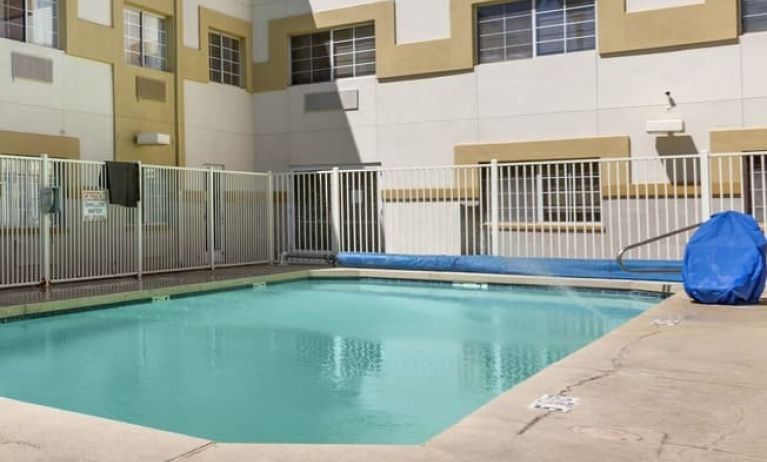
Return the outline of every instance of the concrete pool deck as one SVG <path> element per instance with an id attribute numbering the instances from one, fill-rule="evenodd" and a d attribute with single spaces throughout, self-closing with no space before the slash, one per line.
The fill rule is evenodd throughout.
<path id="1" fill-rule="evenodd" d="M 443 462 L 494 461 L 767 461 L 767 426 L 763 422 L 767 407 L 767 305 L 742 309 L 693 305 L 683 294 L 677 294 L 602 338 L 549 367 L 500 396 L 421 446 L 343 446 L 223 444 L 0 398 L 0 460 L 19 461 L 325 461 L 408 461 Z M 580 400 L 569 414 L 530 409 L 530 404 L 542 394 L 564 394 Z M 383 274 L 342 270 L 308 270 L 290 274 L 317 277 Z M 420 274 L 423 279 L 455 280 L 455 275 Z M 589 287 L 616 288 L 601 282 L 581 282 Z M 532 279 L 514 279 L 534 283 Z"/>

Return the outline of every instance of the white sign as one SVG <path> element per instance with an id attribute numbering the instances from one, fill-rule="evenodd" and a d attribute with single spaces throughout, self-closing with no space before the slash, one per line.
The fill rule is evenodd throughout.
<path id="1" fill-rule="evenodd" d="M 106 221 L 108 215 L 107 192 L 103 190 L 98 191 L 83 191 L 82 194 L 83 220 L 87 222 L 100 221 Z"/>

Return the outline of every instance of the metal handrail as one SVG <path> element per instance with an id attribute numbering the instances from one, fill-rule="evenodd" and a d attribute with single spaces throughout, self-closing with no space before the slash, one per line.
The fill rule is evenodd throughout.
<path id="1" fill-rule="evenodd" d="M 623 261 L 624 255 L 628 252 L 632 250 L 682 233 L 687 232 L 699 227 L 704 223 L 699 223 L 666 233 L 629 245 L 620 250 L 617 256 L 616 260 L 621 269 L 626 272 L 643 273 L 656 273 L 660 272 L 665 273 L 676 273 L 681 272 L 677 269 L 664 268 L 656 269 L 631 269 L 627 267 Z"/>

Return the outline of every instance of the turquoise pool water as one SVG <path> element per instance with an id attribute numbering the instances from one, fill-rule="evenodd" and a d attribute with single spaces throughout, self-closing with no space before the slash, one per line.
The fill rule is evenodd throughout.
<path id="1" fill-rule="evenodd" d="M 499 394 L 553 362 L 610 331 L 660 300 L 653 297 L 616 293 L 579 292 L 515 287 L 468 290 L 445 285 L 357 280 L 311 280 L 177 299 L 162 303 L 130 305 L 112 309 L 0 324 L 0 396 L 226 442 L 411 444 L 424 442 Z"/>

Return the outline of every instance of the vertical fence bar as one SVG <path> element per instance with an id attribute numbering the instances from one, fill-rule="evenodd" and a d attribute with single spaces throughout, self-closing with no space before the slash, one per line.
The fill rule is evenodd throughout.
<path id="1" fill-rule="evenodd" d="M 707 220 L 711 216 L 712 194 L 710 170 L 710 158 L 708 150 L 700 150 L 700 166 L 701 176 L 700 180 L 701 188 L 701 205 L 702 219 Z M 720 183 L 720 189 L 724 186 Z"/>
<path id="2" fill-rule="evenodd" d="M 334 167 L 331 174 L 331 204 L 332 226 L 332 248 L 334 252 L 341 252 L 341 222 L 340 189 L 340 175 L 338 167 Z"/>
<path id="3" fill-rule="evenodd" d="M 143 232 L 144 227 L 143 224 L 144 219 L 143 212 L 144 197 L 143 196 L 143 190 L 144 168 L 141 162 L 138 162 L 139 180 L 139 200 L 136 209 L 135 219 L 136 223 L 136 261 L 137 275 L 138 279 L 141 279 L 143 275 L 143 243 L 144 239 Z"/>
<path id="4" fill-rule="evenodd" d="M 499 188 L 499 169 L 497 160 L 493 159 L 491 162 L 491 179 L 490 198 L 491 220 L 491 241 L 492 255 L 497 256 L 500 254 L 500 242 L 499 219 L 499 201 L 500 197 Z"/>
<path id="5" fill-rule="evenodd" d="M 269 170 L 267 180 L 267 196 L 266 200 L 267 214 L 267 246 L 268 260 L 269 264 L 274 264 L 275 232 L 275 228 L 274 209 L 276 202 L 274 191 L 274 180 L 273 173 Z"/>
<path id="6" fill-rule="evenodd" d="M 207 220 L 209 264 L 211 270 L 215 270 L 215 230 L 214 185 L 214 176 L 213 167 L 209 166 L 207 173 Z"/>
<path id="7" fill-rule="evenodd" d="M 42 281 L 44 286 L 49 286 L 51 279 L 51 242 L 50 238 L 51 218 L 49 211 L 44 209 L 41 196 L 37 199 L 40 200 L 39 209 L 40 217 L 39 221 L 40 231 L 40 249 L 41 259 L 40 263 L 41 267 Z M 50 187 L 50 161 L 48 155 L 42 155 L 41 164 L 40 190 L 44 191 Z M 52 194 L 49 199 L 53 202 L 54 198 Z M 46 193 L 51 194 L 50 189 Z"/>

